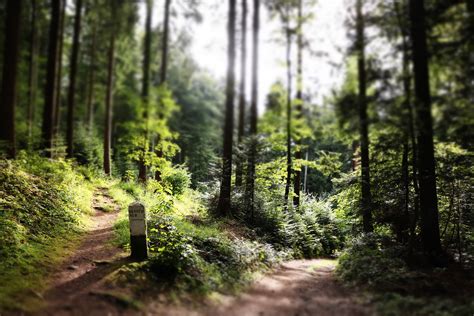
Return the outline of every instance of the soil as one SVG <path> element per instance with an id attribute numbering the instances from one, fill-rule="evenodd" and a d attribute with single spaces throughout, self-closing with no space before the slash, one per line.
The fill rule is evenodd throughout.
<path id="1" fill-rule="evenodd" d="M 148 302 L 141 309 L 131 308 L 130 302 L 123 298 L 127 289 L 119 289 L 107 283 L 107 277 L 122 266 L 130 262 L 126 253 L 111 244 L 114 237 L 113 225 L 117 218 L 119 209 L 105 189 L 96 192 L 93 206 L 94 210 L 93 222 L 79 247 L 72 256 L 66 259 L 51 278 L 51 285 L 44 295 L 46 307 L 34 315 L 42 315 L 171 315 L 183 316 L 194 315 L 258 316 L 271 315 L 322 315 L 353 316 L 373 314 L 369 306 L 361 302 L 356 295 L 338 283 L 334 275 L 335 261 L 322 259 L 316 260 L 298 260 L 286 262 L 273 272 L 263 277 L 238 296 L 215 295 L 209 299 L 183 301 L 181 304 L 172 303 L 167 299 L 158 298 Z"/>
<path id="2" fill-rule="evenodd" d="M 49 289 L 43 296 L 46 303 L 46 307 L 34 315 L 99 315 L 116 314 L 120 312 L 113 296 L 103 294 L 107 288 L 106 277 L 129 260 L 121 250 L 111 244 L 114 237 L 114 230 L 113 226 L 119 213 L 119 208 L 108 194 L 106 189 L 100 189 L 95 194 L 93 202 L 93 212 L 92 222 L 89 226 L 88 230 L 78 248 L 71 257 L 67 258 L 64 262 L 51 277 Z"/>
<path id="3" fill-rule="evenodd" d="M 336 262 L 332 260 L 318 259 L 320 260 L 298 260 L 286 262 L 273 273 L 263 277 L 247 290 L 237 296 L 222 296 L 212 302 L 208 302 L 203 305 L 184 304 L 180 306 L 170 306 L 166 307 L 159 304 L 151 305 L 148 313 L 152 315 L 168 315 L 172 316 L 191 315 L 214 315 L 237 316 L 294 315 L 343 316 L 374 315 L 373 311 L 367 304 L 363 302 L 353 293 L 339 284 L 335 278 L 334 273 Z"/>

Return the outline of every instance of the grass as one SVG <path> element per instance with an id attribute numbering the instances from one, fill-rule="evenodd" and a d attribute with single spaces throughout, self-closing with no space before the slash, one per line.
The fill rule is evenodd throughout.
<path id="1" fill-rule="evenodd" d="M 32 310 L 41 306 L 42 301 L 41 294 L 47 287 L 47 277 L 64 258 L 76 248 L 84 228 L 88 225 L 94 191 L 103 180 L 89 178 L 87 169 L 75 168 L 69 163 L 62 160 L 54 161 L 21 152 L 16 161 L 0 160 L 0 310 Z"/>

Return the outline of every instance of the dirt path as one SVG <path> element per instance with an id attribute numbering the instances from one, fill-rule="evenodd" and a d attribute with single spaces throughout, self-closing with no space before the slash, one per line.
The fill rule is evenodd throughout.
<path id="1" fill-rule="evenodd" d="M 95 192 L 93 204 L 94 214 L 90 225 L 79 247 L 72 256 L 68 258 L 52 277 L 50 288 L 44 295 L 47 306 L 37 315 L 103 315 L 102 310 L 115 311 L 117 303 L 103 293 L 105 287 L 104 278 L 127 262 L 127 259 L 120 249 L 112 246 L 111 242 L 114 236 L 113 226 L 118 215 L 119 208 L 108 194 L 106 189 L 101 189 Z"/>
<path id="2" fill-rule="evenodd" d="M 165 309 L 157 306 L 151 309 L 150 314 L 157 315 L 214 315 L 237 316 L 267 316 L 282 315 L 301 316 L 305 315 L 332 316 L 345 316 L 372 315 L 373 313 L 369 307 L 358 301 L 357 297 L 339 284 L 334 277 L 335 261 L 331 260 L 298 260 L 285 263 L 275 272 L 262 278 L 246 291 L 237 297 L 221 297 L 217 302 L 211 303 L 206 306 L 197 306 L 193 307 L 185 306 Z"/>

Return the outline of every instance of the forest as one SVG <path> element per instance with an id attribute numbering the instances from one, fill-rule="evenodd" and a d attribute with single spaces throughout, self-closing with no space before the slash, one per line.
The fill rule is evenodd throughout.
<path id="1" fill-rule="evenodd" d="M 474 313 L 474 0 L 0 0 L 0 315 L 469 315 Z"/>

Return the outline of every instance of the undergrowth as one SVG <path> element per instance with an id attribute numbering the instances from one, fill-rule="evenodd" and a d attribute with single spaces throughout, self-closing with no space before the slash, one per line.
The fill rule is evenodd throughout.
<path id="1" fill-rule="evenodd" d="M 379 315 L 462 315 L 471 316 L 474 311 L 474 304 L 472 300 L 472 292 L 473 286 L 469 283 L 472 278 L 470 271 L 466 270 L 459 264 L 452 264 L 445 268 L 420 268 L 420 261 L 423 257 L 401 246 L 389 237 L 382 235 L 372 234 L 354 239 L 351 244 L 342 254 L 339 259 L 339 264 L 336 271 L 339 278 L 347 285 L 367 291 L 374 298 Z"/>
<path id="2" fill-rule="evenodd" d="M 90 212 L 94 185 L 89 181 L 85 180 L 87 172 L 83 169 L 75 170 L 71 164 L 62 160 L 53 161 L 22 152 L 15 161 L 0 160 L 0 310 L 7 307 L 14 308 L 24 307 L 24 301 L 18 299 L 26 297 L 33 300 L 44 285 L 43 279 L 52 266 L 58 263 L 80 231 L 84 215 Z"/>

